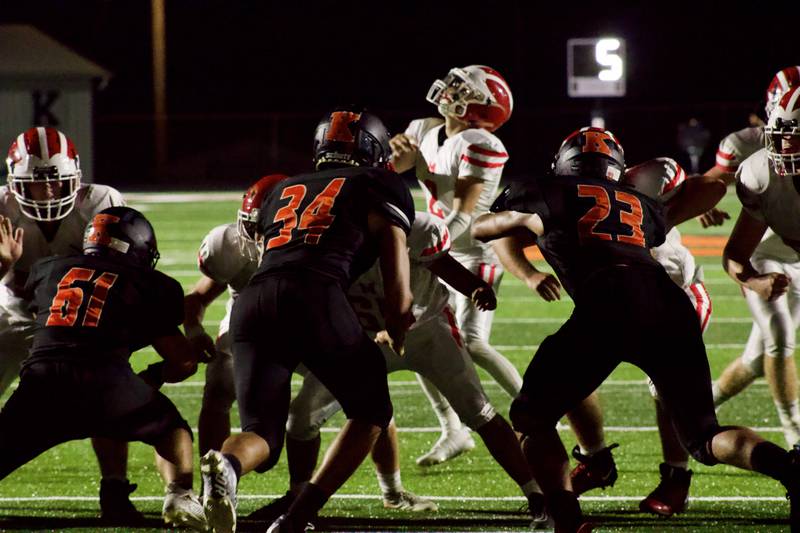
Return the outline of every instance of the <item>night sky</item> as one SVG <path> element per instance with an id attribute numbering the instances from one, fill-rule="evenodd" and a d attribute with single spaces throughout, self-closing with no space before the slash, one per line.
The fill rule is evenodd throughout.
<path id="1" fill-rule="evenodd" d="M 602 106 L 609 127 L 622 141 L 630 164 L 661 154 L 684 158 L 675 141 L 678 124 L 696 116 L 710 131 L 712 139 L 703 162 L 711 165 L 715 145 L 723 135 L 747 125 L 748 111 L 762 107 L 764 90 L 777 69 L 800 63 L 800 38 L 795 20 L 798 8 L 790 2 L 751 2 L 752 7 L 713 2 L 669 2 L 610 3 L 606 2 L 419 2 L 232 2 L 167 0 L 168 109 L 170 116 L 170 167 L 155 176 L 152 166 L 151 114 L 153 109 L 149 1 L 46 1 L 10 3 L 0 14 L 0 23 L 30 23 L 109 70 L 114 76 L 95 102 L 99 182 L 139 181 L 161 187 L 193 178 L 199 183 L 239 187 L 261 174 L 281 169 L 291 173 L 305 170 L 314 123 L 326 108 L 345 102 L 363 103 L 385 119 L 391 130 L 400 132 L 411 118 L 436 114 L 424 98 L 430 83 L 453 66 L 485 63 L 503 73 L 516 97 L 513 117 L 498 133 L 512 155 L 505 174 L 515 178 L 544 170 L 563 136 L 588 122 L 591 108 Z M 627 97 L 601 100 L 566 97 L 566 40 L 571 37 L 593 37 L 606 35 L 625 38 L 627 51 Z M 139 168 L 119 168 L 118 159 L 108 154 L 120 143 L 133 143 L 141 150 Z"/>

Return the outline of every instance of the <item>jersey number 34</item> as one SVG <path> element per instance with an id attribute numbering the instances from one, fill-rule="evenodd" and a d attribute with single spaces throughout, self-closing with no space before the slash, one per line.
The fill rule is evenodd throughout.
<path id="1" fill-rule="evenodd" d="M 345 181 L 345 178 L 335 178 L 320 192 L 302 212 L 298 221 L 297 210 L 307 194 L 307 189 L 305 185 L 299 184 L 286 187 L 282 192 L 280 199 L 289 199 L 289 203 L 277 210 L 273 222 L 283 222 L 278 236 L 269 239 L 265 247 L 268 250 L 282 246 L 290 242 L 292 238 L 292 231 L 296 229 L 302 231 L 306 231 L 304 241 L 308 244 L 317 244 L 322 234 L 332 223 L 335 217 L 330 212 L 339 193 Z"/>

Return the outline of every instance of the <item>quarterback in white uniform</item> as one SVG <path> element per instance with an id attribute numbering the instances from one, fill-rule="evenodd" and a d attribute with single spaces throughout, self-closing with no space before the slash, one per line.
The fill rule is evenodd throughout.
<path id="1" fill-rule="evenodd" d="M 499 73 L 489 67 L 475 65 L 451 69 L 445 80 L 435 80 L 426 99 L 436 105 L 444 119 L 431 118 L 412 121 L 404 133 L 392 138 L 393 163 L 399 173 L 413 168 L 425 193 L 428 212 L 444 220 L 452 237 L 452 256 L 498 291 L 503 269 L 491 247 L 472 238 L 469 230 L 472 220 L 488 210 L 496 195 L 503 168 L 509 157 L 501 141 L 492 133 L 509 118 L 513 108 L 513 100 L 508 85 Z M 519 392 L 522 382 L 519 372 L 507 359 L 488 343 L 494 312 L 480 312 L 468 298 L 451 288 L 450 300 L 468 352 L 476 364 L 488 371 L 512 398 Z M 418 458 L 417 463 L 422 466 L 437 464 L 473 447 L 474 443 L 440 392 L 423 378 L 422 384 L 431 401 L 443 430 L 441 437 L 428 453 Z"/>
<path id="2" fill-rule="evenodd" d="M 796 279 L 798 257 L 796 252 L 800 249 L 800 226 L 796 215 L 800 209 L 800 196 L 796 184 L 800 170 L 800 129 L 796 126 L 800 115 L 800 86 L 795 86 L 783 95 L 770 115 L 765 131 L 765 147 L 752 155 L 743 162 L 736 173 L 736 189 L 743 207 L 725 250 L 724 263 L 726 272 L 746 289 L 745 295 L 763 336 L 763 372 L 770 386 L 789 444 L 795 444 L 800 436 L 800 416 L 798 416 L 796 367 L 793 355 L 795 342 L 797 291 L 792 284 L 792 278 Z M 762 241 L 769 228 L 793 250 L 795 254 L 774 245 L 774 238 Z M 752 259 L 757 249 L 759 253 L 754 264 Z M 789 291 L 788 298 L 782 297 Z"/>
<path id="3" fill-rule="evenodd" d="M 800 314 L 800 263 L 796 252 L 784 243 L 783 239 L 768 227 L 749 259 L 758 272 L 781 272 L 787 275 L 790 281 L 786 296 L 779 296 L 773 301 L 763 301 L 752 291 L 745 288 L 744 293 L 754 320 L 743 354 L 725 369 L 713 387 L 715 405 L 720 405 L 743 390 L 758 377 L 765 375 L 764 355 L 770 356 L 767 366 L 770 370 L 766 375 L 787 441 L 791 446 L 800 440 L 800 413 L 793 356 L 795 330 Z M 753 183 L 752 173 L 766 176 L 770 166 L 766 163 L 764 127 L 751 127 L 730 134 L 720 143 L 715 167 L 706 174 L 717 174 L 731 183 L 744 168 L 743 162 L 758 152 L 765 152 L 748 163 L 747 180 Z M 766 111 L 770 115 L 786 91 L 800 83 L 800 67 L 794 66 L 778 71 L 767 90 Z"/>
<path id="4" fill-rule="evenodd" d="M 29 301 L 17 296 L 17 291 L 24 285 L 33 262 L 48 256 L 81 253 L 85 227 L 94 215 L 108 207 L 125 205 L 121 194 L 112 187 L 95 184 L 82 184 L 78 153 L 72 141 L 56 128 L 36 127 L 21 133 L 12 144 L 7 157 L 8 185 L 0 187 L 0 215 L 23 231 L 21 256 L 10 267 L 0 283 L 0 395 L 5 391 L 19 374 L 20 363 L 27 357 L 36 323 L 28 308 Z M 103 519 L 109 524 L 133 524 L 144 518 L 129 501 L 129 494 L 137 487 L 126 480 L 127 443 L 100 439 L 92 439 L 102 475 L 100 501 Z"/>
<path id="5" fill-rule="evenodd" d="M 483 438 L 492 456 L 518 484 L 525 495 L 537 501 L 531 502 L 531 511 L 537 523 L 547 524 L 547 518 L 542 509 L 542 501 L 536 484 L 533 480 L 513 431 L 503 417 L 496 412 L 486 397 L 472 361 L 467 352 L 448 301 L 448 291 L 438 279 L 445 280 L 484 312 L 494 308 L 496 303 L 494 293 L 487 283 L 468 271 L 450 256 L 450 236 L 446 225 L 438 218 L 426 213 L 417 213 L 408 241 L 411 271 L 411 287 L 414 298 L 413 312 L 416 320 L 407 333 L 404 356 L 398 356 L 386 343 L 381 344 L 388 371 L 411 370 L 424 376 L 442 391 L 460 418 Z M 319 429 L 341 407 L 315 376 L 308 374 L 301 390 L 291 405 L 287 428 L 287 456 L 292 456 L 289 450 L 298 443 L 319 439 Z M 381 310 L 383 289 L 380 270 L 376 264 L 358 279 L 348 292 L 348 297 L 367 333 L 380 339 L 385 326 Z M 311 474 L 316 457 L 307 472 Z"/>

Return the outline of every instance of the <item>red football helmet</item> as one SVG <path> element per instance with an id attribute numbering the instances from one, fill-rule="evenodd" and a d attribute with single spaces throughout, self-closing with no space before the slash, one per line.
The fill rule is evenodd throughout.
<path id="1" fill-rule="evenodd" d="M 776 173 L 782 176 L 791 176 L 800 175 L 800 85 L 789 89 L 778 101 L 770 116 L 767 124 L 764 129 L 766 153 Z"/>
<path id="2" fill-rule="evenodd" d="M 513 108 L 513 98 L 508 84 L 500 74 L 490 67 L 479 65 L 473 65 L 462 68 L 453 68 L 443 80 L 435 80 L 428 92 L 426 99 L 437 106 L 441 116 L 450 116 L 467 122 L 473 127 L 481 127 L 493 132 L 510 118 Z"/>
<path id="3" fill-rule="evenodd" d="M 792 66 L 783 69 L 777 73 L 775 75 L 770 83 L 766 92 L 766 101 L 765 108 L 767 117 L 769 117 L 780 99 L 789 89 L 800 84 L 800 66 Z"/>
<path id="4" fill-rule="evenodd" d="M 610 131 L 594 127 L 585 127 L 571 133 L 562 143 L 551 166 L 554 174 L 559 175 L 570 175 L 586 177 L 603 178 L 613 181 L 618 181 L 625 167 L 624 152 L 622 147 L 614 135 Z"/>
<path id="5" fill-rule="evenodd" d="M 55 221 L 66 217 L 74 207 L 80 183 L 81 174 L 78 154 L 72 141 L 61 132 L 51 127 L 34 127 L 20 134 L 10 147 L 6 161 L 8 169 L 8 183 L 23 213 L 30 218 L 39 221 Z"/>
<path id="6" fill-rule="evenodd" d="M 255 183 L 248 188 L 243 197 L 241 209 L 238 211 L 237 222 L 237 229 L 241 247 L 243 252 L 249 249 L 248 243 L 255 243 L 256 239 L 256 226 L 261 206 L 265 198 L 268 196 L 278 183 L 288 178 L 288 176 L 281 174 L 272 174 L 261 178 Z"/>

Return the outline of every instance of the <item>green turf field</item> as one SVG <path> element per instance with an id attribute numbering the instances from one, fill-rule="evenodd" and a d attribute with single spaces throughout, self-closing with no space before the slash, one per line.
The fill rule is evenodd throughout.
<path id="1" fill-rule="evenodd" d="M 787 531 L 788 504 L 777 482 L 724 466 L 709 468 L 692 462 L 694 474 L 689 512 L 666 521 L 638 513 L 638 501 L 657 484 L 660 453 L 652 403 L 641 371 L 622 365 L 602 388 L 609 442 L 621 443 L 615 454 L 620 476 L 614 488 L 583 497 L 583 509 L 601 525 L 598 531 L 768 532 Z M 373 469 L 367 462 L 323 510 L 323 527 L 336 530 L 527 530 L 528 518 L 517 511 L 524 502 L 515 484 L 494 464 L 480 442 L 474 451 L 443 465 L 423 471 L 413 461 L 439 437 L 435 419 L 411 372 L 393 373 L 390 384 L 400 436 L 403 480 L 406 489 L 434 498 L 440 506 L 438 513 L 423 515 L 383 510 Z M 0 529 L 97 531 L 99 471 L 88 440 L 60 445 L 0 482 Z M 162 258 L 158 268 L 178 279 L 188 291 L 197 277 L 195 254 L 203 235 L 215 225 L 235 220 L 238 201 L 231 199 L 181 201 L 164 195 L 132 198 L 130 204 L 144 211 L 156 227 Z M 492 340 L 522 372 L 542 337 L 556 330 L 573 307 L 570 300 L 549 304 L 532 296 L 517 279 L 504 278 Z M 750 328 L 749 314 L 737 287 L 723 274 L 718 257 L 697 257 L 705 267 L 706 285 L 713 299 L 714 313 L 706 337 L 712 372 L 716 376 L 742 349 Z M 721 423 L 753 425 L 783 446 L 783 436 L 764 382 L 760 381 L 720 410 Z M 131 444 L 129 478 L 140 485 L 132 500 L 152 518 L 152 529 L 159 528 L 163 489 L 147 445 Z M 268 474 L 245 476 L 239 487 L 241 514 L 246 514 L 287 490 L 287 473 L 284 459 Z M 192 425 L 196 426 L 204 378 L 203 368 L 187 382 L 163 388 Z M 482 372 L 487 391 L 498 411 L 506 415 L 510 399 Z M 686 235 L 728 235 L 733 223 L 711 230 L 702 230 L 694 221 L 681 228 Z M 213 335 L 225 308 L 223 297 L 208 311 L 206 326 Z M 135 353 L 131 362 L 137 370 L 156 359 L 151 349 Z M 267 525 L 241 523 L 241 530 L 265 530 Z M 730 195 L 723 202 L 736 217 L 735 197 Z M 570 449 L 575 441 L 567 429 L 561 434 Z M 330 430 L 323 434 L 323 446 L 334 436 Z M 342 424 L 339 416 L 328 425 L 332 430 Z"/>

